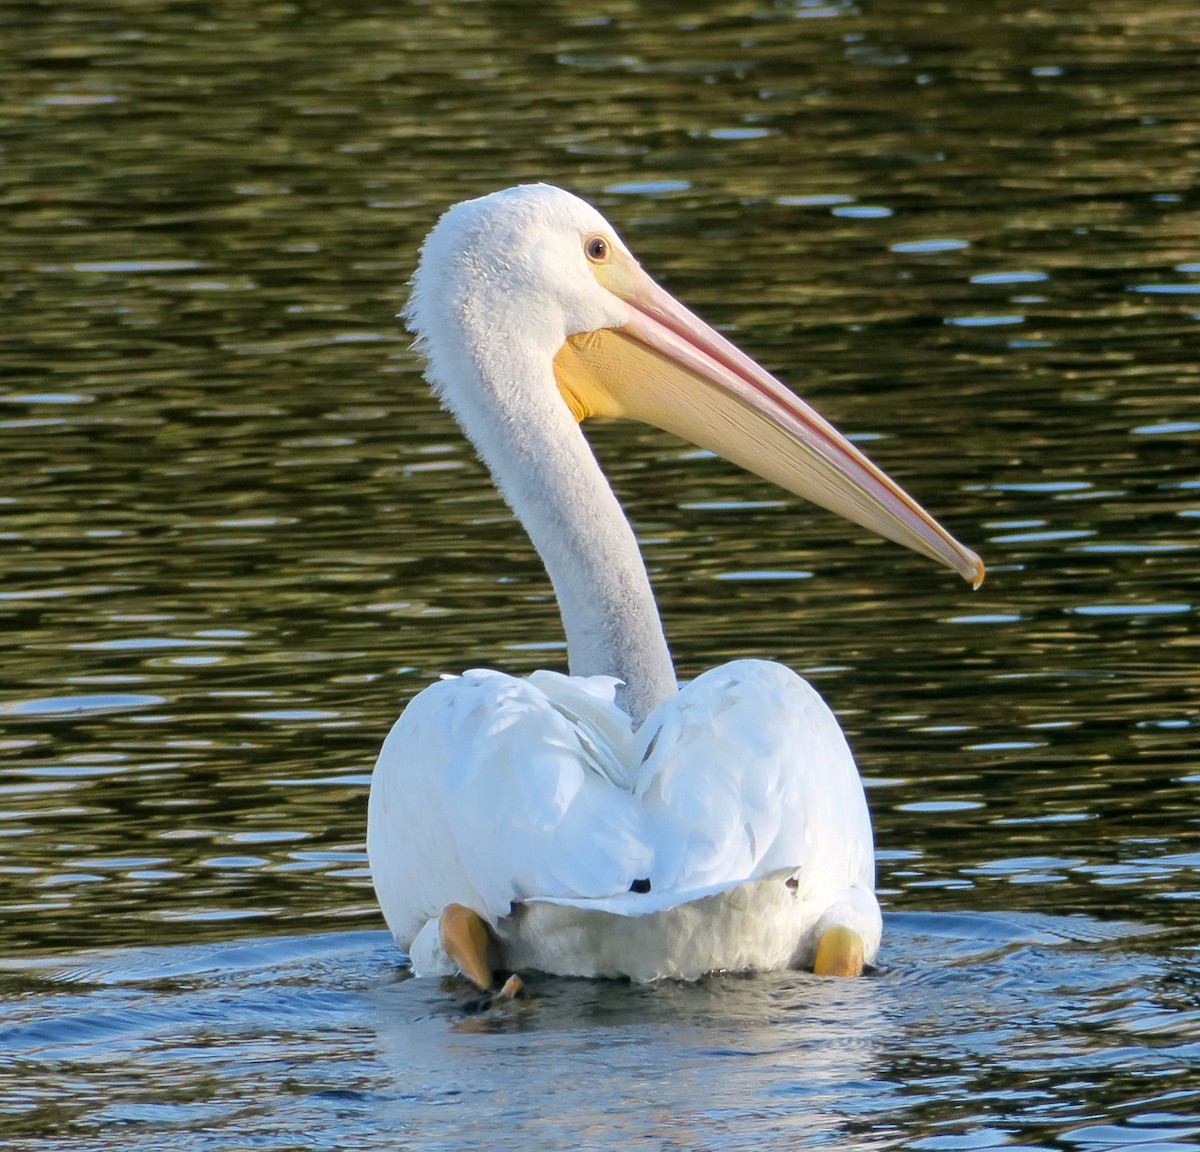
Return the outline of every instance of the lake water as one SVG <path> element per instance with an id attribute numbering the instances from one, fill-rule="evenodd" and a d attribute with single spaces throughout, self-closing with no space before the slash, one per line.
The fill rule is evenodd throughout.
<path id="1" fill-rule="evenodd" d="M 1135 0 L 969 4 L 757 2 L 716 5 L 431 3 L 12 3 L 0 12 L 0 1140 L 12 1149 L 697 1148 L 1200 1149 L 1200 585 L 1196 570 L 1200 522 L 1200 19 L 1184 5 Z M 534 178 L 564 184 L 603 208 L 654 276 L 809 398 L 989 562 L 981 591 L 652 429 L 598 424 L 591 437 L 638 529 L 683 677 L 739 654 L 783 659 L 818 685 L 850 734 L 873 805 L 886 933 L 877 973 L 852 983 L 793 973 L 648 987 L 536 978 L 531 1006 L 481 1016 L 439 983 L 406 979 L 375 906 L 364 855 L 365 803 L 373 757 L 402 703 L 440 673 L 484 664 L 521 672 L 564 661 L 558 615 L 539 562 L 453 426 L 428 396 L 396 314 L 421 236 L 449 202 Z"/>

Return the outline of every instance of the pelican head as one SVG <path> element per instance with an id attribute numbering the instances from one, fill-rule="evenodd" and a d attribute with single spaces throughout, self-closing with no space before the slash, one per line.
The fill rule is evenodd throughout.
<path id="1" fill-rule="evenodd" d="M 425 242 L 405 316 L 428 360 L 430 382 L 478 443 L 469 415 L 481 386 L 493 392 L 492 419 L 520 410 L 507 401 L 537 388 L 541 405 L 565 406 L 577 421 L 590 416 L 634 418 L 667 430 L 883 536 L 950 567 L 977 587 L 985 573 L 979 556 L 953 539 L 928 513 L 805 402 L 672 297 L 645 272 L 613 228 L 594 208 L 563 190 L 545 185 L 519 186 L 453 206 L 441 218 Z"/>

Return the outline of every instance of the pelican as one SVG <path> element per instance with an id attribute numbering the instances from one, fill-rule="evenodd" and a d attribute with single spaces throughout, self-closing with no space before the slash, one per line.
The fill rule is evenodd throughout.
<path id="1" fill-rule="evenodd" d="M 714 971 L 807 967 L 822 975 L 859 975 L 877 954 L 881 931 L 870 818 L 858 770 L 832 711 L 800 676 L 776 662 L 740 658 L 679 685 L 646 570 L 632 530 L 579 426 L 587 417 L 628 417 L 656 425 L 954 570 L 977 587 L 984 565 L 806 403 L 654 283 L 604 217 L 573 194 L 541 184 L 512 188 L 451 206 L 425 239 L 405 312 L 434 392 L 459 422 L 542 558 L 553 586 L 567 639 L 569 675 L 545 669 L 523 678 L 485 669 L 442 678 L 412 699 L 388 735 L 375 766 L 369 800 L 367 845 L 376 893 L 389 928 L 417 975 L 459 973 L 486 991 L 496 971 L 533 969 L 561 975 L 691 980 Z"/>

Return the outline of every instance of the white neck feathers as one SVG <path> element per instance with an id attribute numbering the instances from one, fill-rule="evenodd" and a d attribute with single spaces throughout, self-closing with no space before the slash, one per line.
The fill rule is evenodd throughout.
<path id="1" fill-rule="evenodd" d="M 551 361 L 569 333 L 562 309 L 531 306 L 527 293 L 513 291 L 513 278 L 521 279 L 519 250 L 512 252 L 513 262 L 498 269 L 478 260 L 476 249 L 463 245 L 463 228 L 446 228 L 452 214 L 471 207 L 471 202 L 451 210 L 427 240 L 406 315 L 429 361 L 428 378 L 478 450 L 505 499 L 521 521 L 544 562 L 556 593 L 568 644 L 571 675 L 609 675 L 624 682 L 617 698 L 637 723 L 677 689 L 673 667 L 647 573 L 633 533 L 586 440 L 556 388 Z"/>

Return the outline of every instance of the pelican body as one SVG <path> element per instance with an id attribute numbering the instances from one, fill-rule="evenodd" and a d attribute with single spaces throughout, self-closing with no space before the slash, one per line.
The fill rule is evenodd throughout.
<path id="1" fill-rule="evenodd" d="M 449 208 L 425 240 L 406 313 L 435 392 L 464 429 L 541 555 L 553 585 L 567 638 L 569 675 L 543 670 L 524 678 L 482 669 L 442 679 L 412 699 L 381 748 L 371 785 L 367 840 L 375 889 L 388 925 L 418 975 L 460 971 L 486 989 L 494 966 L 594 977 L 695 979 L 707 972 L 808 966 L 821 973 L 856 973 L 873 960 L 881 940 L 871 825 L 860 777 L 834 714 L 807 683 L 783 665 L 764 660 L 735 660 L 679 686 L 642 556 L 631 529 L 580 428 L 585 417 L 627 417 L 655 424 L 957 571 L 977 586 L 983 564 L 815 411 L 652 281 L 602 215 L 565 190 L 534 184 L 509 189 Z"/>

